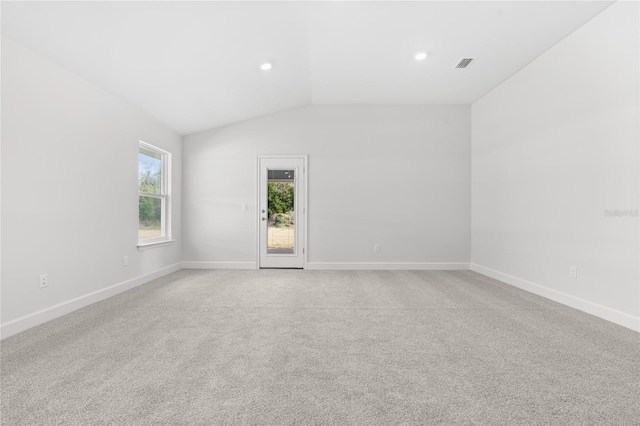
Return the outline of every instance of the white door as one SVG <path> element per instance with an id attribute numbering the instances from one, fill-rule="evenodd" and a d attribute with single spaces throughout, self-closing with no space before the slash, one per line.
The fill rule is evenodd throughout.
<path id="1" fill-rule="evenodd" d="M 258 156 L 259 196 L 258 211 L 259 231 L 258 246 L 260 268 L 303 268 L 305 256 L 306 200 L 306 156 Z"/>

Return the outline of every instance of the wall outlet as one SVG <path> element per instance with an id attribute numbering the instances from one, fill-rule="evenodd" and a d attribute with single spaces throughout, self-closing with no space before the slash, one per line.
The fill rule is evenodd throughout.
<path id="1" fill-rule="evenodd" d="M 128 256 L 124 256 L 123 259 L 123 265 L 126 266 L 128 265 Z"/>
<path id="2" fill-rule="evenodd" d="M 40 288 L 44 288 L 48 286 L 48 274 L 41 274 L 40 277 L 40 282 L 39 286 Z"/>
<path id="3" fill-rule="evenodd" d="M 380 246 L 379 244 L 375 244 L 374 247 L 374 252 L 380 252 Z"/>
<path id="4" fill-rule="evenodd" d="M 570 277 L 576 279 L 577 277 L 577 267 L 573 266 L 570 267 L 570 271 L 569 273 Z"/>

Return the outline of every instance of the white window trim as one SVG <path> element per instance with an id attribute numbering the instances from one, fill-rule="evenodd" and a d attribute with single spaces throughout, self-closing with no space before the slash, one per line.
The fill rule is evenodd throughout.
<path id="1" fill-rule="evenodd" d="M 138 239 L 137 249 L 141 250 L 168 245 L 174 242 L 171 238 L 171 195 L 170 191 L 171 187 L 171 153 L 143 141 L 139 141 L 139 146 L 138 153 L 141 147 L 161 155 L 162 159 L 162 171 L 161 194 L 155 194 L 142 192 L 138 189 L 138 197 L 143 196 L 160 199 L 162 204 L 161 209 L 164 214 L 161 215 L 161 229 L 164 235 L 160 237 L 141 240 Z"/>
<path id="2" fill-rule="evenodd" d="M 142 243 L 138 243 L 137 247 L 138 251 L 140 251 L 158 247 L 167 246 L 173 244 L 174 240 L 161 240 L 163 241 L 148 242 Z"/>

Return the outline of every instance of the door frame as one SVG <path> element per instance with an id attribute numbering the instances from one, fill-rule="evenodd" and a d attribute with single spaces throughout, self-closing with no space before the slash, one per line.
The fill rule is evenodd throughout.
<path id="1" fill-rule="evenodd" d="M 308 207 L 308 155 L 304 154 L 298 155 L 258 155 L 256 158 L 256 184 L 255 188 L 256 196 L 255 223 L 256 245 L 256 269 L 260 269 L 260 250 L 262 242 L 260 238 L 260 224 L 261 220 L 260 205 L 260 159 L 282 159 L 284 160 L 293 159 L 303 160 L 303 169 L 301 186 L 304 192 L 303 209 L 301 219 L 298 225 L 302 227 L 303 235 L 302 249 L 303 269 L 307 269 L 307 261 L 308 251 L 307 247 L 308 235 L 307 229 Z"/>

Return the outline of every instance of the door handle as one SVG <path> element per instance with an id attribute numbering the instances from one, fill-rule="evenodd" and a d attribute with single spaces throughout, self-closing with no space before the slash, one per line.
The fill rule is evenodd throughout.
<path id="1" fill-rule="evenodd" d="M 266 212 L 265 209 L 262 209 L 262 213 L 265 213 Z"/>
<path id="2" fill-rule="evenodd" d="M 261 220 L 264 221 L 267 219 L 264 217 L 262 217 Z"/>

